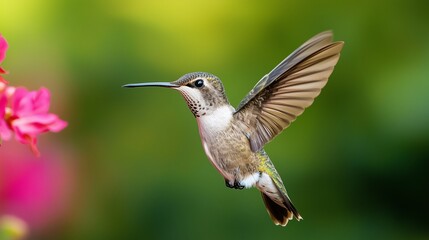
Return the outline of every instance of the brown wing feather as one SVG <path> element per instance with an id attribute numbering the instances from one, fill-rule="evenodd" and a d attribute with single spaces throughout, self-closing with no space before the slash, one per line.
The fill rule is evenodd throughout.
<path id="1" fill-rule="evenodd" d="M 234 116 L 246 124 L 251 147 L 253 151 L 258 151 L 268 142 L 286 128 L 309 106 L 319 94 L 321 90 L 326 84 L 339 58 L 341 50 L 343 46 L 343 42 L 331 42 L 331 32 L 326 32 L 316 36 L 308 41 L 280 64 L 256 85 L 257 90 L 252 90 L 243 100 Z"/>
<path id="2" fill-rule="evenodd" d="M 323 47 L 331 43 L 332 43 L 332 31 L 326 31 L 321 33 L 320 33 L 310 39 L 303 44 L 287 57 L 280 63 L 269 73 L 264 76 L 252 89 L 240 103 L 237 108 L 237 112 L 266 87 L 281 77 L 285 72 L 311 54 Z"/>

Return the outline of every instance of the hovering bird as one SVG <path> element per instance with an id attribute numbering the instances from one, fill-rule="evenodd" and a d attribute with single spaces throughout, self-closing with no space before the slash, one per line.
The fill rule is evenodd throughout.
<path id="1" fill-rule="evenodd" d="M 201 72 L 189 73 L 172 82 L 156 82 L 129 84 L 122 87 L 164 87 L 179 90 L 196 119 L 204 151 L 213 165 L 224 178 L 227 187 L 239 189 L 255 187 L 260 191 L 267 210 L 271 218 L 276 225 L 286 226 L 289 220 L 302 218 L 292 203 L 287 193 L 281 178 L 263 147 L 292 123 L 304 110 L 312 104 L 315 98 L 326 84 L 339 58 L 344 43 L 340 41 L 332 42 L 332 32 L 326 31 L 315 36 L 307 41 L 285 59 L 270 72 L 264 76 L 244 98 L 236 109 L 229 104 L 221 79 L 209 73 Z"/>

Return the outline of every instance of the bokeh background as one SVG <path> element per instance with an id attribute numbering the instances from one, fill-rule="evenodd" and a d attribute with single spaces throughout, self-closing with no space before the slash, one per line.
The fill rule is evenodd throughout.
<path id="1" fill-rule="evenodd" d="M 0 214 L 14 217 L 23 221 L 27 228 L 27 239 L 344 239 L 429 239 L 429 233 L 429 78 L 429 5 L 423 1 L 170 1 L 110 1 L 0 0 L 0 33 L 8 40 L 10 47 L 2 66 L 10 72 L 6 77 L 11 85 L 22 86 L 35 90 L 44 85 L 52 91 L 52 110 L 70 123 L 62 133 L 41 135 L 39 142 L 42 158 L 33 157 L 28 147 L 12 141 L 4 142 L 0 149 Z M 202 149 L 195 120 L 178 93 L 167 89 L 124 89 L 119 86 L 128 83 L 150 81 L 172 81 L 190 71 L 207 71 L 219 76 L 223 81 L 230 101 L 235 107 L 259 79 L 297 47 L 312 36 L 327 29 L 333 29 L 335 39 L 346 43 L 340 60 L 328 84 L 312 106 L 289 129 L 265 147 L 283 178 L 292 200 L 304 218 L 302 222 L 291 221 L 286 228 L 274 226 L 268 216 L 256 189 L 239 191 L 226 188 L 222 178 L 209 163 Z"/>

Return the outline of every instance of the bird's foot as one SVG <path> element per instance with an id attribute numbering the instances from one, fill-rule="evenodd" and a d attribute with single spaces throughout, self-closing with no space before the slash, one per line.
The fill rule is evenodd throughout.
<path id="1" fill-rule="evenodd" d="M 230 180 L 225 179 L 225 184 L 228 188 L 232 188 L 241 190 L 244 189 L 244 186 L 239 183 L 238 181 L 234 180 L 234 183 L 232 184 L 228 181 Z"/>

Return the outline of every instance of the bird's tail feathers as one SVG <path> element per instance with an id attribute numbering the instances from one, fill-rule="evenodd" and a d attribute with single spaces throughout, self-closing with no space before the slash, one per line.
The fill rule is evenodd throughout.
<path id="1" fill-rule="evenodd" d="M 286 226 L 289 220 L 291 220 L 294 218 L 298 220 L 302 220 L 302 218 L 296 209 L 287 195 L 283 185 L 279 188 L 277 185 L 268 175 L 261 177 L 260 181 L 258 182 L 257 187 L 261 192 L 262 197 L 267 210 L 271 218 L 276 225 Z M 280 191 L 282 186 L 284 191 Z M 282 184 L 281 182 L 277 184 Z"/>

